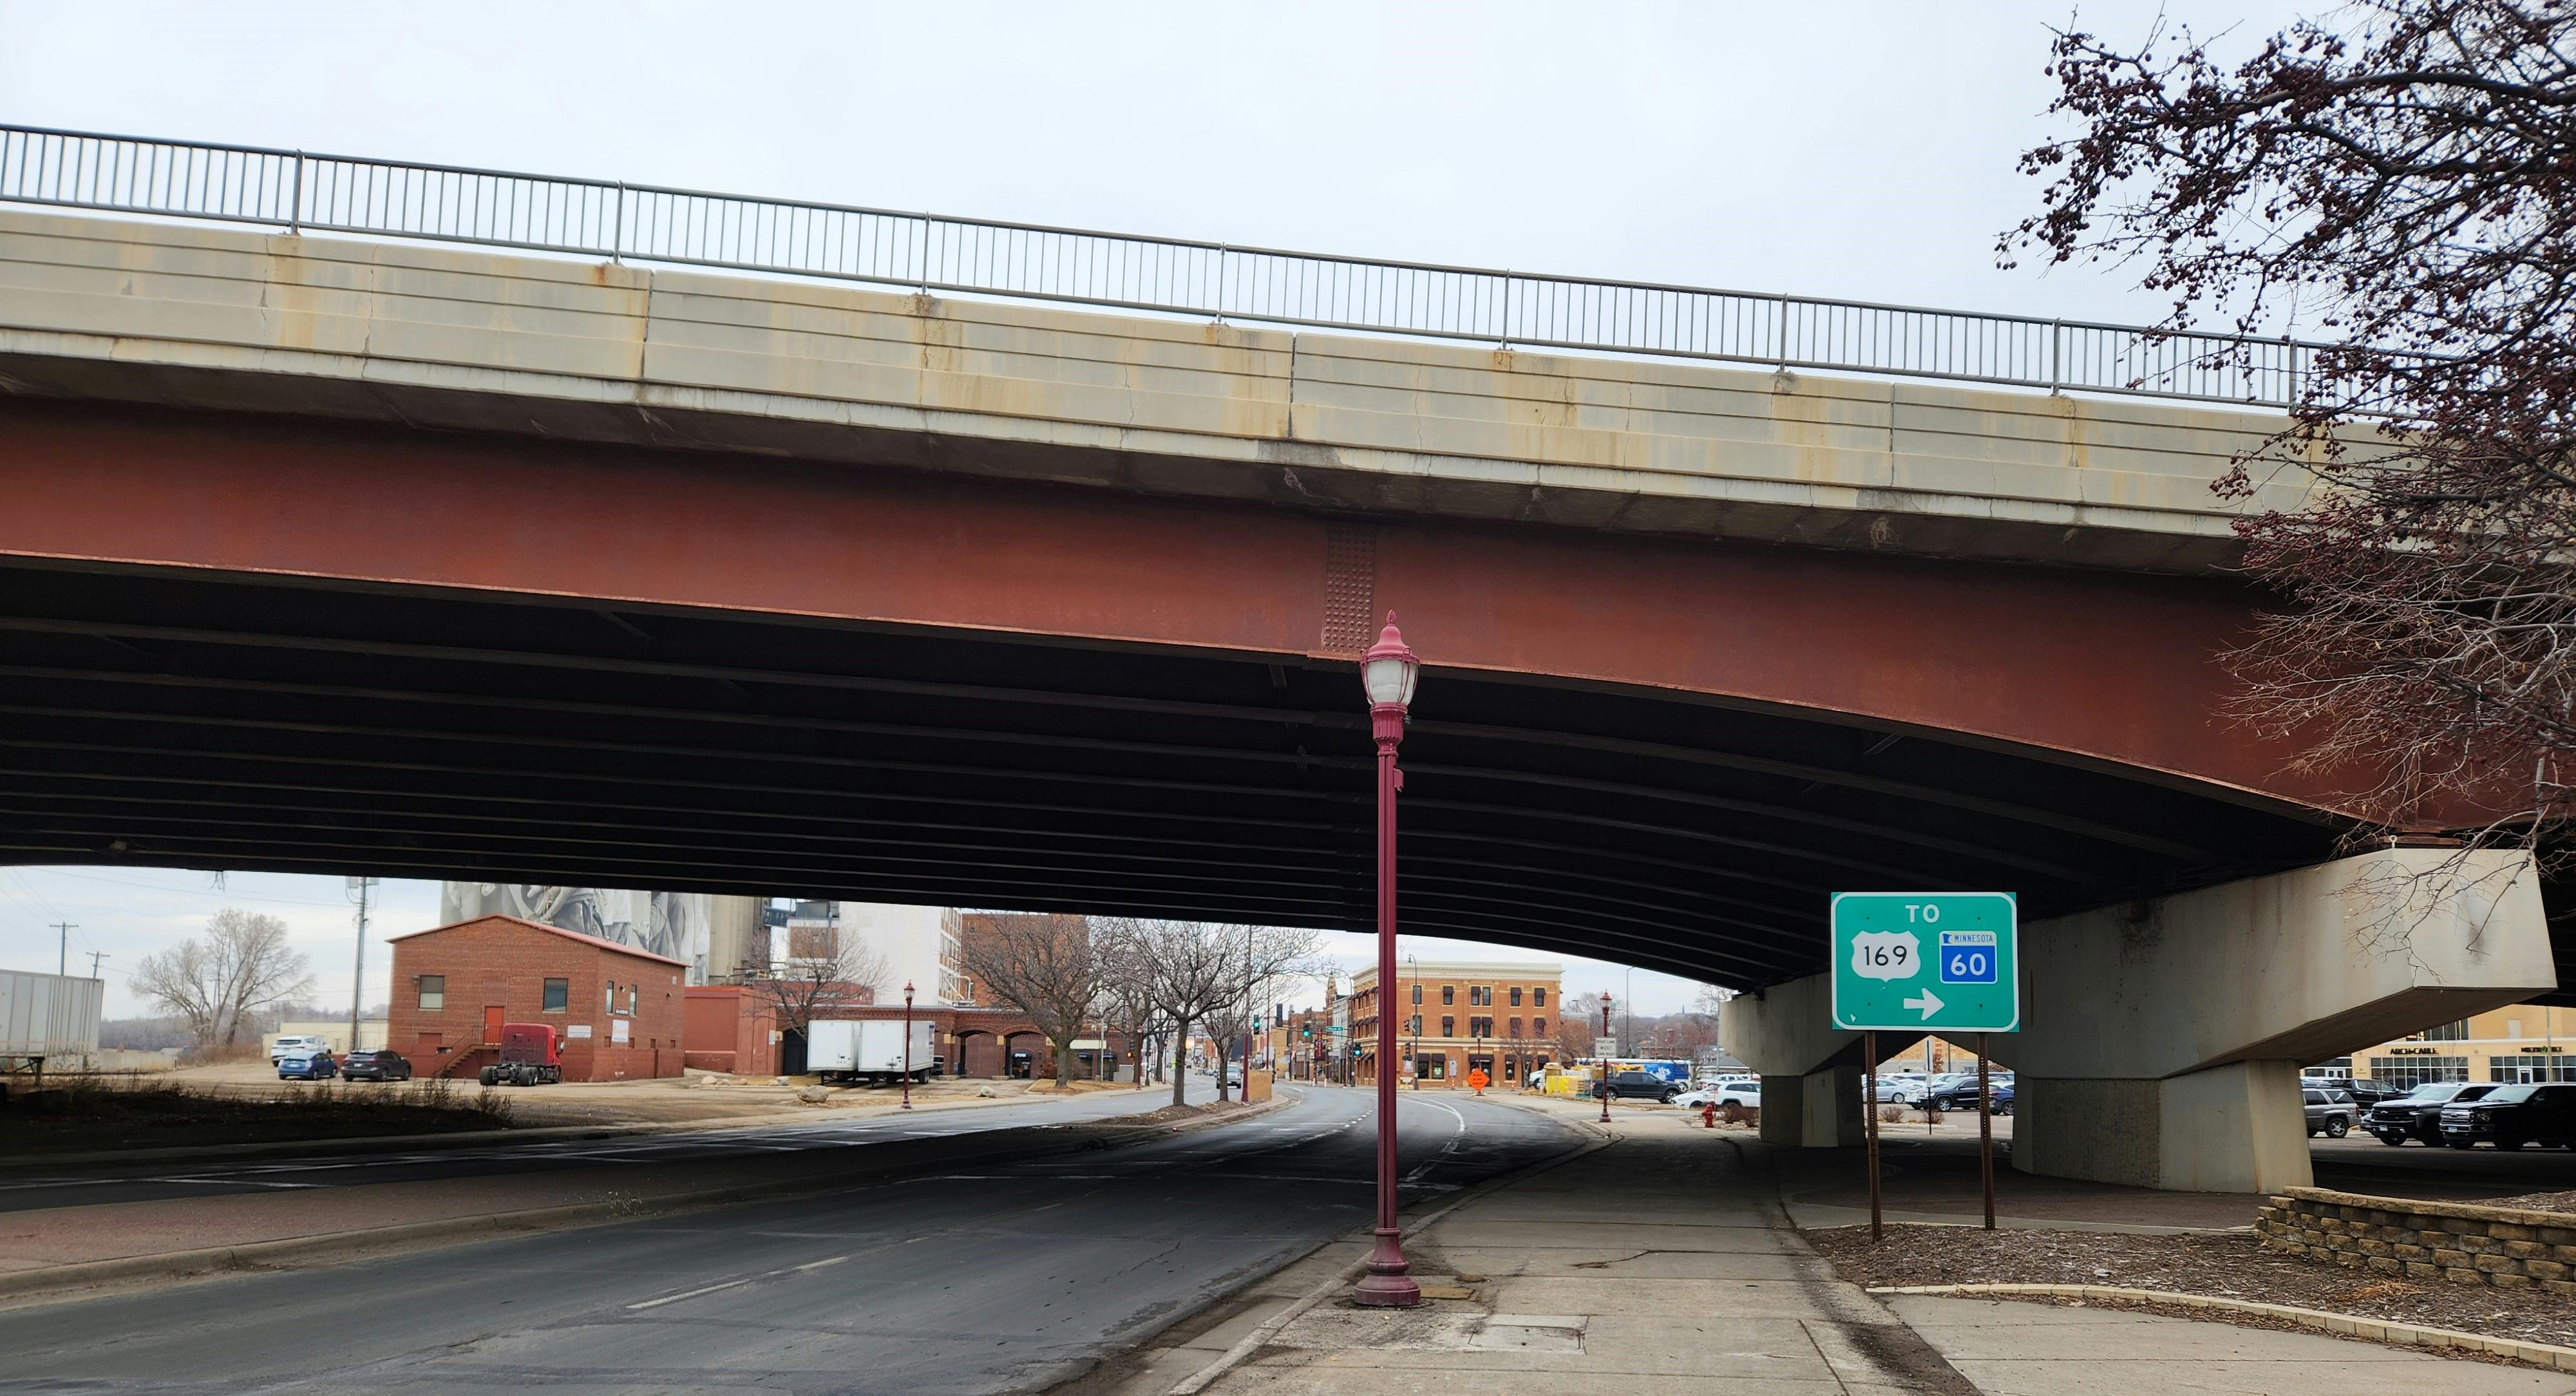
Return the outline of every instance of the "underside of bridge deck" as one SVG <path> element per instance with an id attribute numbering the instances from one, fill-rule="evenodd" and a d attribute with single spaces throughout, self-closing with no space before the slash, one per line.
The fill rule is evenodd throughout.
<path id="1" fill-rule="evenodd" d="M 164 567 L 19 559 L 0 567 L 0 861 L 344 872 L 858 898 L 1363 929 L 1371 922 L 1369 743 L 1353 664 L 1306 655 L 1180 648 Z M 2219 791 L 1826 714 L 1658 691 L 1434 668 L 1424 678 L 1405 747 L 1402 912 L 1406 929 L 1606 957 L 1750 988 L 1814 972 L 1830 891 L 2010 887 L 2035 918 L 2322 860 L 2339 832 L 2321 817 Z"/>

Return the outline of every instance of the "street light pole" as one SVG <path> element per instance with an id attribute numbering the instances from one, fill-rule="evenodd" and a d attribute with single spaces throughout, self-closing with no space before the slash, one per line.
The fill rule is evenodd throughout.
<path id="1" fill-rule="evenodd" d="M 1611 994 L 1605 990 L 1600 995 L 1602 1024 L 1600 1038 L 1596 1043 L 1596 1054 L 1600 1062 L 1600 1094 L 1601 1106 L 1600 1123 L 1607 1124 L 1611 1122 L 1609 1104 L 1611 1092 L 1609 1055 L 1602 1048 L 1610 1036 L 1611 1009 L 1613 1001 Z"/>
<path id="2" fill-rule="evenodd" d="M 1370 707 L 1372 736 L 1377 750 L 1378 980 L 1384 987 L 1395 984 L 1397 917 L 1396 894 L 1396 796 L 1402 785 L 1396 757 L 1419 673 L 1419 661 L 1403 642 L 1392 611 L 1378 641 L 1363 657 L 1362 677 Z M 1423 1302 L 1419 1287 L 1410 1277 L 1397 1222 L 1397 1103 L 1392 1072 L 1381 1070 L 1377 1083 L 1377 1218 L 1375 1246 L 1355 1290 L 1355 1302 L 1368 1307 L 1414 1307 Z M 1393 1015 L 1380 1012 L 1377 1049 L 1382 1062 L 1391 1062 L 1397 1047 Z"/>
<path id="3" fill-rule="evenodd" d="M 910 1031 L 912 1024 L 915 987 L 911 981 L 907 981 L 904 987 L 904 1064 L 901 1109 L 911 1110 L 910 1093 L 912 1065 L 912 1040 Z"/>

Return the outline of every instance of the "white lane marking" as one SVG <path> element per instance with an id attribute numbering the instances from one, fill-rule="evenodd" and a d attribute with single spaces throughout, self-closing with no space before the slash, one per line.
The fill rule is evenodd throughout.
<path id="1" fill-rule="evenodd" d="M 1412 1103 L 1427 1105 L 1448 1113 L 1455 1122 L 1453 1134 L 1435 1155 L 1404 1176 L 1403 1181 L 1408 1184 L 1419 1183 L 1425 1175 L 1455 1154 L 1465 1137 L 1466 1121 L 1460 1112 L 1448 1104 L 1437 1101 L 1417 1101 Z"/>
<path id="2" fill-rule="evenodd" d="M 630 1311 L 650 1309 L 692 1298 L 749 1284 L 761 1276 L 753 1276 L 707 1286 L 652 1300 L 626 1306 Z"/>
<path id="3" fill-rule="evenodd" d="M 710 1285 L 624 1306 L 630 1311 L 646 1310 L 750 1284 L 759 1280 L 826 1268 L 853 1259 L 855 1252 Z"/>

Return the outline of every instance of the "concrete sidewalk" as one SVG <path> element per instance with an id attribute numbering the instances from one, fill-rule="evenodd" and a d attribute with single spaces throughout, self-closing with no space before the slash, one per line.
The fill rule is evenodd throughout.
<path id="1" fill-rule="evenodd" d="M 1770 1149 L 1738 1133 L 1676 1130 L 1658 1117 L 1618 1121 L 1611 1145 L 1468 1200 L 1408 1239 L 1408 1251 L 1431 1303 L 1404 1314 L 1361 1310 L 1348 1303 L 1338 1273 L 1359 1250 L 1353 1241 L 1299 1269 L 1325 1297 L 1265 1335 L 1257 1304 L 1146 1364 L 1113 1390 L 1167 1392 L 1233 1342 L 1254 1337 L 1258 1344 L 1203 1389 L 1213 1393 L 1564 1392 L 1573 1377 L 1611 1377 L 1622 1392 L 1894 1393 L 2271 1392 L 2368 1380 L 2453 1393 L 2576 1393 L 2576 1378 L 2326 1337 L 2105 1310 L 1910 1296 L 1884 1301 L 1838 1279 L 1791 1228 L 1779 1201 L 1779 1173 L 1811 1164 L 1801 1152 Z M 1576 1121 L 1592 1106 L 1522 1102 Z M 1280 1284 L 1272 1285 L 1271 1322 L 1292 1310 Z"/>

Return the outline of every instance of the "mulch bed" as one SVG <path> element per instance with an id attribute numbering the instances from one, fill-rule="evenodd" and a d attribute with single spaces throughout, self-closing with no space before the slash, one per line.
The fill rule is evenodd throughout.
<path id="1" fill-rule="evenodd" d="M 2354 1316 L 2565 1346 L 2576 1346 L 2576 1300 L 2535 1290 L 2505 1290 L 2439 1281 L 2411 1281 L 2265 1251 L 2251 1234 L 2148 1235 L 1896 1225 L 1887 1227 L 1883 1242 L 1872 1245 L 1866 1226 L 1809 1231 L 1803 1235 L 1846 1279 L 1868 1287 L 1998 1283 L 2118 1286 L 2283 1304 Z M 2184 1317 L 2265 1327 L 2286 1326 L 2245 1315 L 2168 1306 L 2139 1306 Z"/>

